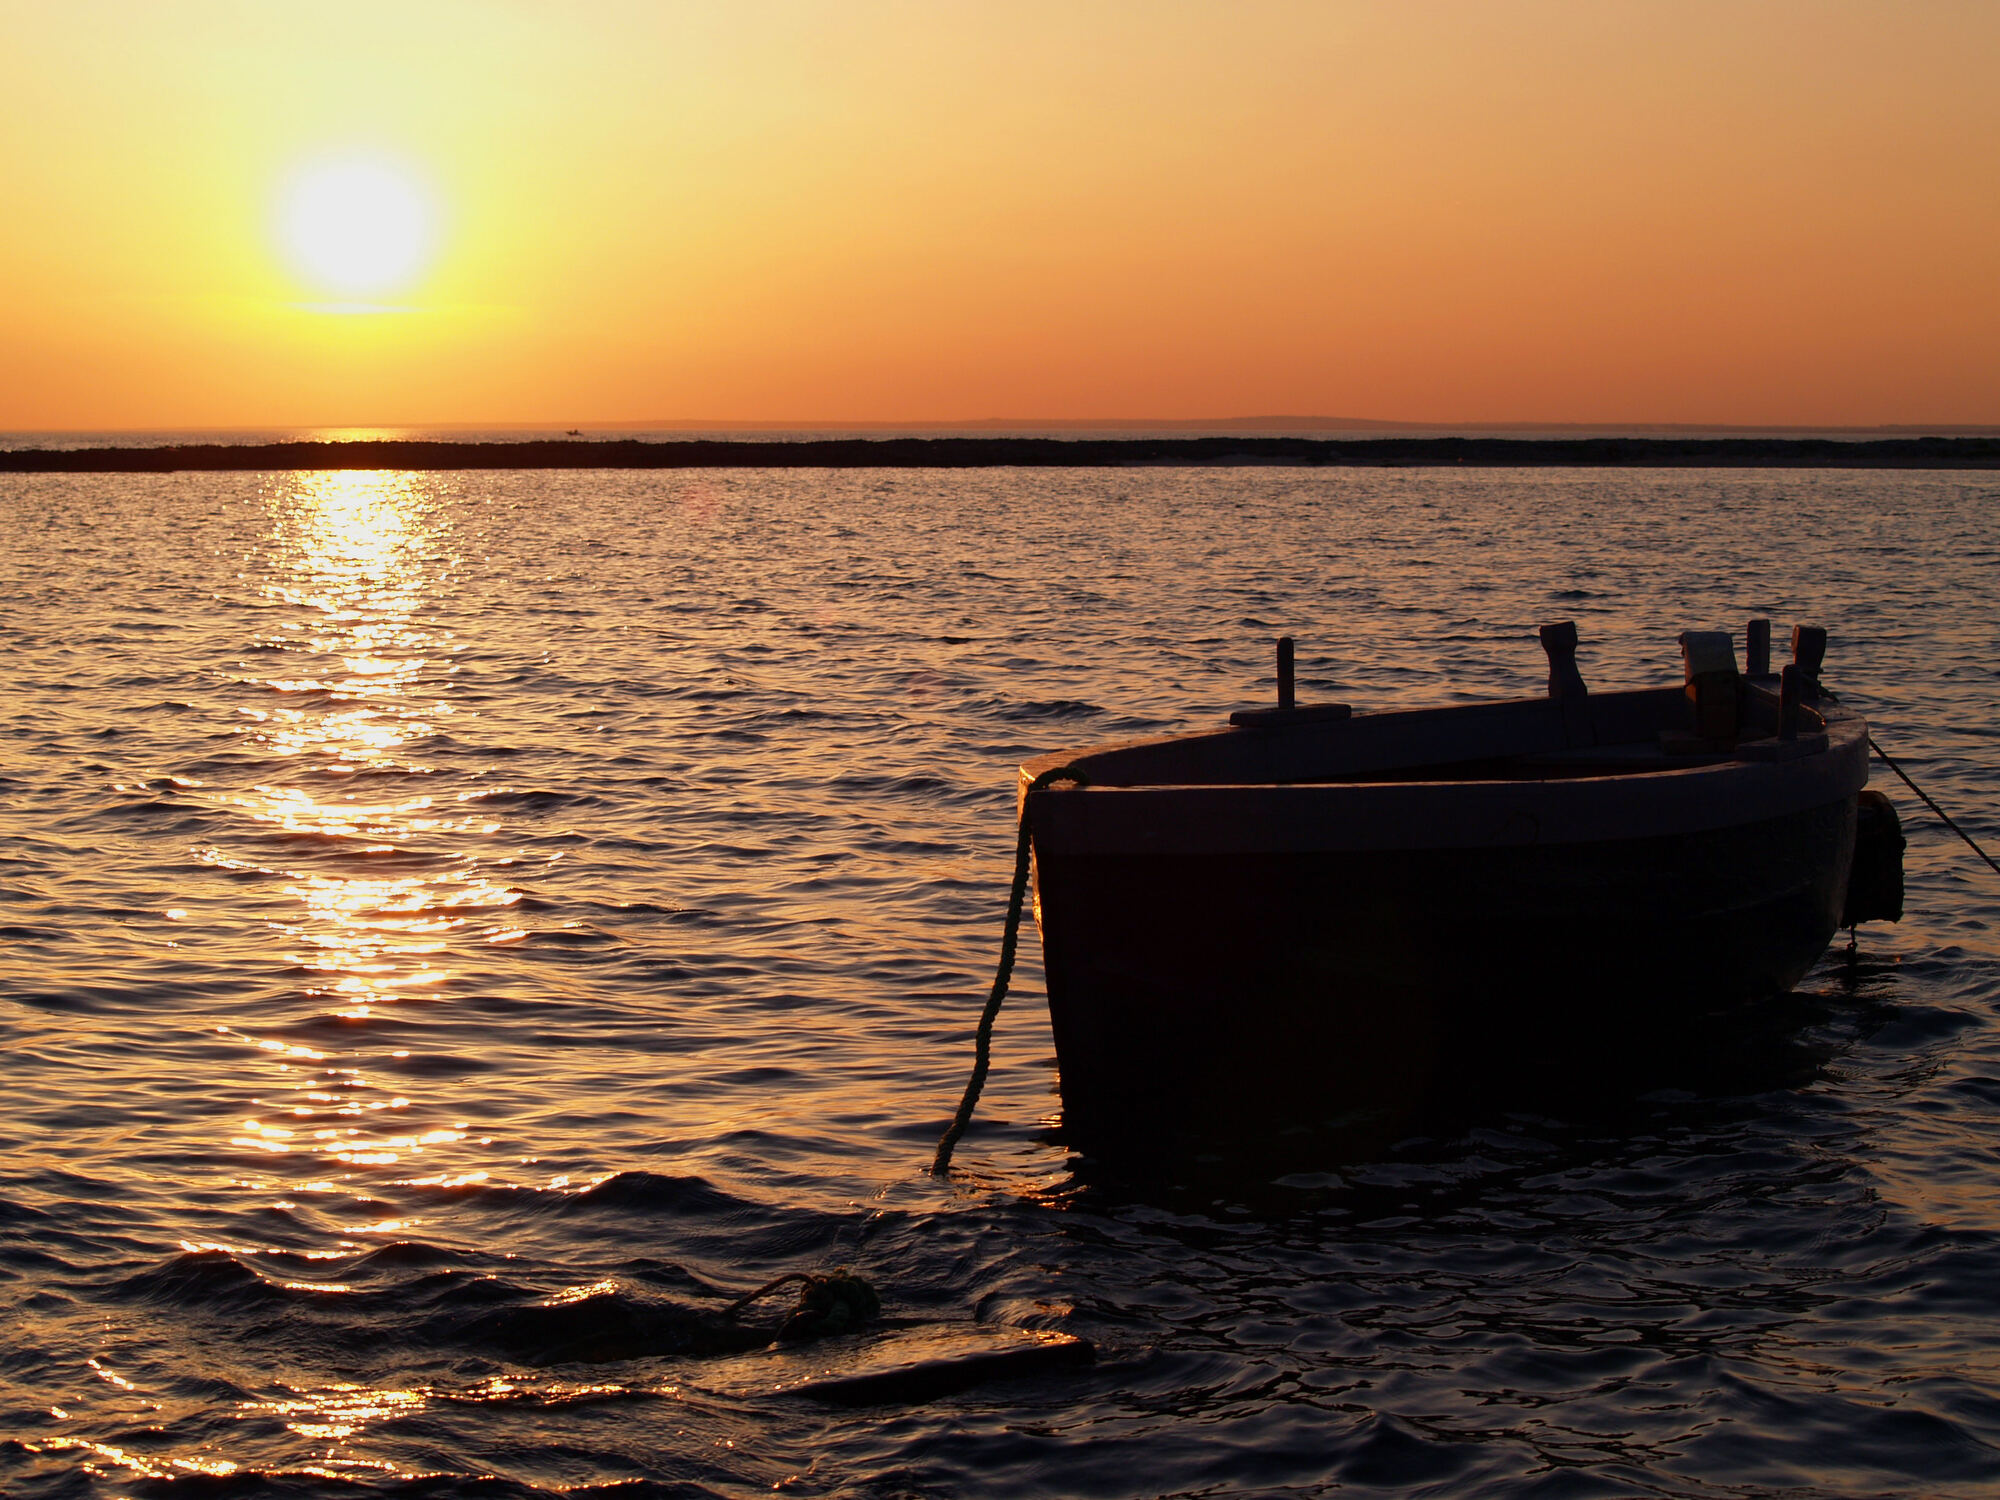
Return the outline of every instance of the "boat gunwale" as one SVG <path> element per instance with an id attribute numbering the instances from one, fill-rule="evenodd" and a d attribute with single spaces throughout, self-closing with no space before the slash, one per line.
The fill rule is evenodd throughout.
<path id="1" fill-rule="evenodd" d="M 1018 799 L 1032 799 L 1032 831 L 1038 856 L 1288 854 L 1586 843 L 1692 834 L 1766 820 L 1852 796 L 1868 782 L 1868 733 L 1861 716 L 1828 704 L 1823 710 L 1824 746 L 1785 759 L 1739 758 L 1729 754 L 1594 775 L 1560 774 L 1537 778 L 1421 778 L 1382 780 L 1179 781 L 1132 785 L 1064 785 L 1028 790 L 1035 777 L 1110 752 L 1273 733 L 1262 729 L 1236 729 L 1037 757 L 1020 766 Z M 1392 716 L 1360 716 L 1309 732 L 1340 734 Z M 1402 711 L 1404 723 L 1488 705 Z M 1516 706 L 1552 707 L 1548 700 L 1510 700 Z"/>

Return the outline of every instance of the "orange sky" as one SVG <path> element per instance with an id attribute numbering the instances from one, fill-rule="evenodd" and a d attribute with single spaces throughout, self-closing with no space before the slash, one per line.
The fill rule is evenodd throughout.
<path id="1" fill-rule="evenodd" d="M 923 420 L 1317 414 L 1442 421 L 2000 424 L 2000 5 L 1480 0 L 1380 4 L 1054 0 L 682 4 L 602 1 L 0 0 L 0 429 L 692 420 Z M 280 195 L 315 161 L 382 161 L 421 186 L 438 226 L 428 269 L 354 313 L 286 259 L 277 229 Z"/>

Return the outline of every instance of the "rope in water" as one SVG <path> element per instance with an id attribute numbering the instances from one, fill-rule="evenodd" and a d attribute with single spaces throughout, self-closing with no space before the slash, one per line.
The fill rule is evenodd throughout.
<path id="1" fill-rule="evenodd" d="M 1031 782 L 1021 804 L 1014 871 L 998 969 L 976 1032 L 974 1068 L 954 1117 L 940 1139 L 930 1170 L 933 1176 L 947 1175 L 955 1146 L 969 1124 L 989 1072 L 992 1028 L 1005 997 L 1014 965 L 1030 867 L 1031 840 L 1029 816 L 1032 794 L 1060 780 L 1086 786 L 1086 778 L 1068 766 L 1041 773 Z"/>
<path id="2" fill-rule="evenodd" d="M 724 1318 L 734 1318 L 748 1305 L 764 1296 L 789 1284 L 809 1285 L 812 1279 L 807 1273 L 791 1272 L 774 1278 L 754 1290 L 740 1296 L 725 1309 L 723 1314 Z"/>

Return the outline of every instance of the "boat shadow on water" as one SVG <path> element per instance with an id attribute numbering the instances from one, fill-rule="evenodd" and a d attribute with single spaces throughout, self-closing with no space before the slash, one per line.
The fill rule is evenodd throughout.
<path id="1" fill-rule="evenodd" d="M 1558 1035 L 1545 1029 L 1485 1027 L 1473 1039 L 1443 1044 L 1433 1027 L 1417 1027 L 1384 1050 L 1377 1036 L 1363 1066 L 1344 1071 L 1343 1108 L 1306 1119 L 1273 1108 L 1222 1127 L 1153 1110 L 1127 1120 L 1095 1119 L 1086 1131 L 1059 1121 L 1045 1138 L 1071 1152 L 1071 1192 L 1088 1197 L 1172 1199 L 1189 1193 L 1205 1202 L 1216 1193 L 1283 1213 L 1298 1198 L 1297 1187 L 1383 1161 L 1453 1157 L 1480 1132 L 1512 1128 L 1521 1120 L 1599 1141 L 1657 1133 L 1663 1114 L 1742 1108 L 1765 1096 L 1792 1096 L 1826 1079 L 1841 1057 L 1896 1019 L 1896 965 L 1848 947 L 1827 955 L 1806 988 L 1680 1012 L 1669 1022 L 1599 1026 Z"/>

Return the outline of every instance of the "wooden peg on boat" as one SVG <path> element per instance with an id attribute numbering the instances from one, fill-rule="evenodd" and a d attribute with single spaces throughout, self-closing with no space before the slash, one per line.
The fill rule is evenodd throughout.
<path id="1" fill-rule="evenodd" d="M 1800 670 L 1801 701 L 1810 704 L 1818 701 L 1820 694 L 1820 673 L 1827 645 L 1827 631 L 1820 627 L 1796 625 L 1793 630 L 1793 647 L 1794 661 Z"/>
<path id="2" fill-rule="evenodd" d="M 1588 690 L 1574 661 L 1579 639 L 1577 629 L 1572 620 L 1544 624 L 1538 627 L 1538 635 L 1549 662 L 1548 695 L 1554 700 L 1581 699 L 1587 696 Z"/>
<path id="3" fill-rule="evenodd" d="M 1285 635 L 1276 641 L 1277 706 L 1237 710 L 1228 715 L 1231 725 L 1240 728 L 1272 729 L 1327 723 L 1351 717 L 1351 707 L 1344 704 L 1320 704 L 1307 707 L 1298 706 L 1296 696 L 1294 638 Z"/>
<path id="4" fill-rule="evenodd" d="M 1754 677 L 1768 675 L 1770 671 L 1770 622 L 1766 617 L 1749 620 L 1746 631 L 1745 673 Z"/>
<path id="5" fill-rule="evenodd" d="M 1685 692 L 1694 709 L 1695 735 L 1716 745 L 1734 744 L 1740 731 L 1742 686 L 1736 666 L 1733 640 L 1727 631 L 1687 631 L 1679 637 L 1684 659 Z"/>
<path id="6" fill-rule="evenodd" d="M 1797 664 L 1787 664 L 1782 668 L 1779 713 L 1779 740 L 1792 741 L 1797 740 L 1801 719 L 1801 673 Z"/>

